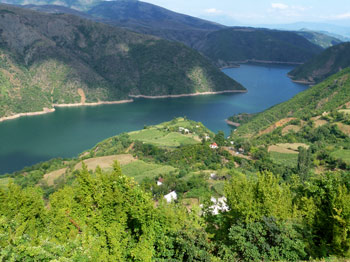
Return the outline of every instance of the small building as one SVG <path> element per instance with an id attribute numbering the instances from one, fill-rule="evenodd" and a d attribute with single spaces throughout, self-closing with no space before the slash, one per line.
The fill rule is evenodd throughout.
<path id="1" fill-rule="evenodd" d="M 168 203 L 169 203 L 173 201 L 173 200 L 177 200 L 177 193 L 174 191 L 173 191 L 168 194 L 164 196 L 164 200 L 165 198 Z"/>
<path id="2" fill-rule="evenodd" d="M 204 137 L 205 141 L 211 140 L 210 139 L 210 138 L 206 133 Z"/>
<path id="3" fill-rule="evenodd" d="M 211 173 L 210 176 L 210 178 L 214 180 L 215 178 L 216 180 L 217 176 L 215 173 Z"/>
<path id="4" fill-rule="evenodd" d="M 163 184 L 164 180 L 163 178 L 159 178 L 157 182 L 157 186 L 161 186 Z"/>
<path id="5" fill-rule="evenodd" d="M 234 141 L 230 141 L 230 144 L 233 145 L 234 145 Z"/>
<path id="6" fill-rule="evenodd" d="M 217 149 L 218 147 L 217 143 L 212 143 L 210 146 L 211 149 Z"/>
<path id="7" fill-rule="evenodd" d="M 213 204 L 210 208 L 211 211 L 213 215 L 216 215 L 220 213 L 221 212 L 225 212 L 229 211 L 229 208 L 227 204 L 226 205 L 227 199 L 224 197 L 222 197 L 217 199 L 213 197 L 211 197 L 211 201 Z"/>
<path id="8" fill-rule="evenodd" d="M 185 128 L 183 131 L 185 134 L 189 134 L 190 132 L 190 130 Z"/>

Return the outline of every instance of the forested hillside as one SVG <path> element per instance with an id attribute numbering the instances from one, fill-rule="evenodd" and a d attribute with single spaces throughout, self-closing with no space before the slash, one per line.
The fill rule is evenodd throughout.
<path id="1" fill-rule="evenodd" d="M 126 30 L 82 19 L 72 15 L 56 14 L 46 14 L 12 6 L 0 5 L 0 27 L 1 31 L 0 54 L 2 60 L 0 74 L 1 83 L 0 117 L 21 113 L 36 111 L 41 111 L 45 108 L 51 108 L 53 104 L 62 104 L 121 100 L 128 99 L 129 95 L 165 95 L 184 94 L 211 91 L 236 90 L 244 90 L 243 87 L 217 69 L 206 59 L 198 53 L 180 44 L 130 32 Z"/>
<path id="2" fill-rule="evenodd" d="M 350 101 L 350 69 L 344 69 L 344 70 L 330 77 L 321 83 L 310 88 L 298 94 L 290 100 L 275 106 L 265 111 L 254 116 L 247 123 L 243 125 L 237 130 L 237 134 L 246 135 L 255 135 L 260 131 L 261 131 L 278 121 L 287 118 L 291 118 L 308 119 L 312 117 L 322 115 L 322 113 L 337 110 L 343 107 L 347 108 Z"/>
<path id="3" fill-rule="evenodd" d="M 249 145 L 240 138 L 225 138 L 221 131 L 214 135 L 201 124 L 183 119 L 175 119 L 169 122 L 107 139 L 74 159 L 57 159 L 45 162 L 0 179 L 0 259 L 8 261 L 186 261 L 294 261 L 333 257 L 335 262 L 348 257 L 350 214 L 348 203 L 350 199 L 349 172 L 350 164 L 341 167 L 334 171 L 328 162 L 317 163 L 314 153 L 301 147 L 295 166 L 277 161 L 274 154 L 255 144 Z M 170 192 L 177 194 L 177 198 L 169 203 L 163 198 Z M 219 148 L 208 147 L 215 141 Z M 236 154 L 234 150 L 241 152 L 240 146 L 244 148 L 244 153 Z"/>
<path id="4" fill-rule="evenodd" d="M 155 5 L 139 1 L 108 1 L 97 4 L 88 11 L 84 13 L 73 10 L 60 8 L 56 6 L 26 6 L 29 8 L 55 13 L 59 12 L 72 13 L 111 25 L 126 28 L 136 32 L 152 35 L 173 41 L 181 42 L 201 52 L 213 61 L 217 66 L 225 66 L 235 64 L 241 61 L 253 60 L 258 61 L 268 61 L 296 63 L 304 63 L 323 49 L 325 45 L 329 45 L 331 41 L 328 36 L 323 35 L 319 33 L 305 32 L 292 32 L 253 28 L 227 27 L 208 21 L 173 12 Z"/>
<path id="5" fill-rule="evenodd" d="M 301 36 L 293 32 L 251 28 L 244 28 L 234 27 L 213 32 L 207 35 L 202 41 L 198 43 L 198 49 L 216 63 L 221 66 L 248 61 L 259 61 L 283 63 L 301 63 L 305 62 L 317 54 L 321 52 L 322 48 L 313 44 Z"/>
<path id="6" fill-rule="evenodd" d="M 314 84 L 314 83 L 318 83 L 330 76 L 350 66 L 350 43 L 346 42 L 329 48 L 320 54 L 316 56 L 306 63 L 296 68 L 289 73 L 290 76 L 293 80 L 298 81 L 306 82 Z"/>

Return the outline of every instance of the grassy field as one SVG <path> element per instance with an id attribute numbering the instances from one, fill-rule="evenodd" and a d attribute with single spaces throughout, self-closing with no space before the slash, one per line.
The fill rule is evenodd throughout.
<path id="1" fill-rule="evenodd" d="M 125 165 L 137 160 L 130 154 L 119 154 L 121 155 L 116 155 L 100 157 L 93 158 L 87 159 L 83 161 L 87 166 L 89 171 L 90 170 L 95 170 L 98 165 L 102 169 L 106 169 L 111 168 L 113 164 L 116 159 L 118 161 L 120 165 Z M 75 166 L 75 169 L 81 169 L 82 167 L 82 161 Z"/>
<path id="2" fill-rule="evenodd" d="M 282 144 L 271 145 L 268 150 L 270 152 L 274 152 L 288 154 L 298 154 L 298 147 L 302 147 L 309 148 L 309 146 L 305 144 L 301 143 L 280 143 Z"/>
<path id="3" fill-rule="evenodd" d="M 338 111 L 343 113 L 347 114 L 350 114 L 350 109 L 342 109 Z"/>
<path id="4" fill-rule="evenodd" d="M 133 140 L 137 140 L 142 141 L 146 143 L 155 145 L 161 147 L 170 147 L 172 148 L 177 147 L 183 145 L 188 145 L 195 144 L 199 142 L 195 137 L 194 135 L 184 135 L 178 132 L 167 132 L 167 131 L 155 128 L 148 128 L 150 129 L 146 129 L 139 131 L 129 133 L 131 139 Z"/>
<path id="5" fill-rule="evenodd" d="M 281 164 L 290 167 L 296 167 L 298 160 L 298 154 L 293 153 L 293 154 L 284 153 L 274 152 L 270 152 L 271 160 L 277 164 Z"/>
<path id="6" fill-rule="evenodd" d="M 330 155 L 333 157 L 338 158 L 336 159 L 341 159 L 347 163 L 348 164 L 350 164 L 350 150 L 338 150 L 334 152 Z"/>
<path id="7" fill-rule="evenodd" d="M 54 185 L 54 181 L 61 176 L 66 173 L 67 168 L 62 168 L 64 169 L 60 169 L 49 173 L 44 175 L 43 180 L 46 181 L 48 186 L 52 186 Z"/>
<path id="8" fill-rule="evenodd" d="M 6 177 L 5 178 L 1 178 L 0 181 L 0 188 L 4 189 L 5 188 L 6 188 L 10 180 L 10 178 Z"/>
<path id="9" fill-rule="evenodd" d="M 345 134 L 350 135 L 350 125 L 348 125 L 341 123 L 337 123 L 338 126 L 341 131 Z"/>
<path id="10" fill-rule="evenodd" d="M 170 173 L 172 171 L 173 171 L 177 170 L 173 167 L 164 165 L 160 165 L 152 163 L 147 163 L 141 160 L 138 160 L 122 166 L 122 170 L 124 174 L 130 177 L 134 177 L 137 182 L 141 182 L 145 177 L 153 178 Z"/>

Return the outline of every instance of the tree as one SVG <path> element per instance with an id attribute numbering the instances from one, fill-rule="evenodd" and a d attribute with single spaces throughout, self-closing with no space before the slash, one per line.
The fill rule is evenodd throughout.
<path id="1" fill-rule="evenodd" d="M 223 131 L 217 131 L 219 132 L 215 135 L 214 140 L 218 145 L 219 146 L 224 146 L 225 144 L 225 135 Z"/>

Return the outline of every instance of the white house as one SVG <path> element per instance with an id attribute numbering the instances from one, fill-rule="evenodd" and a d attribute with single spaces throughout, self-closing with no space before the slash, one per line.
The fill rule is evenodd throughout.
<path id="1" fill-rule="evenodd" d="M 230 209 L 229 208 L 226 203 L 227 201 L 228 200 L 224 197 L 219 198 L 217 199 L 213 197 L 211 197 L 211 201 L 214 205 L 211 206 L 210 209 L 213 215 L 216 215 L 220 213 L 221 212 L 226 212 Z"/>
<path id="2" fill-rule="evenodd" d="M 157 186 L 161 186 L 163 184 L 164 180 L 163 178 L 159 178 L 157 182 Z"/>
<path id="3" fill-rule="evenodd" d="M 216 179 L 217 177 L 218 176 L 214 173 L 211 173 L 210 176 L 211 179 Z"/>
<path id="4" fill-rule="evenodd" d="M 168 203 L 172 202 L 173 200 L 177 200 L 177 193 L 174 191 L 173 191 L 168 194 L 164 196 L 164 197 Z"/>
<path id="5" fill-rule="evenodd" d="M 210 146 L 211 149 L 217 149 L 218 147 L 219 146 L 215 143 L 212 143 Z"/>

